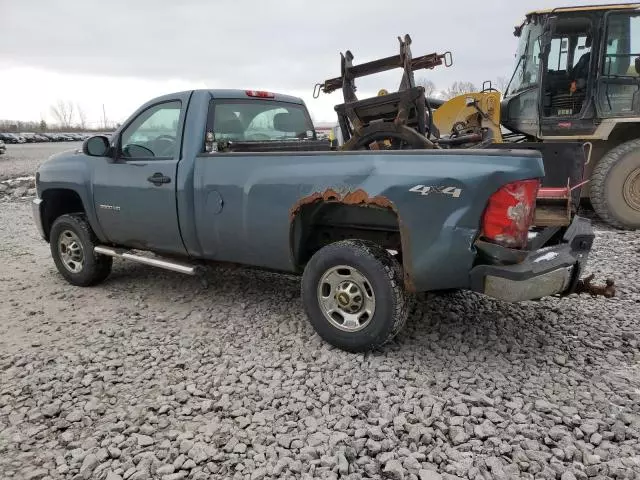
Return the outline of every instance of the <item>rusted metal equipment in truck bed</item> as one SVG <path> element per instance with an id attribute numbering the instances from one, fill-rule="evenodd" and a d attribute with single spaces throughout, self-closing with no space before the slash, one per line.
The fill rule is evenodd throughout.
<path id="1" fill-rule="evenodd" d="M 314 87 L 314 98 L 318 97 L 320 92 L 329 93 L 341 88 L 343 92 L 344 103 L 335 106 L 342 135 L 345 142 L 342 150 L 352 150 L 376 148 L 377 143 L 381 140 L 386 141 L 395 148 L 402 148 L 406 146 L 413 148 L 434 148 L 434 144 L 429 139 L 429 134 L 433 129 L 429 103 L 426 98 L 424 88 L 415 84 L 414 70 L 423 69 L 432 69 L 440 65 L 450 66 L 452 62 L 451 52 L 447 52 L 443 54 L 433 53 L 413 59 L 410 47 L 412 38 L 405 34 L 404 39 L 398 37 L 400 49 L 399 55 L 392 56 L 353 66 L 354 57 L 351 51 L 341 54 L 341 75 L 318 84 Z M 361 100 L 356 97 L 355 79 L 394 69 L 403 68 L 403 75 L 397 92 Z"/>

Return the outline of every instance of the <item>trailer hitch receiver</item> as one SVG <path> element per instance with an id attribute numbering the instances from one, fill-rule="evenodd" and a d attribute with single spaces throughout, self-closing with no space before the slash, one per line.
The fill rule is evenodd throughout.
<path id="1" fill-rule="evenodd" d="M 602 296 L 606 298 L 610 298 L 614 297 L 616 293 L 614 280 L 609 278 L 605 282 L 605 286 L 598 285 L 594 285 L 591 283 L 594 277 L 593 273 L 578 281 L 576 286 L 575 293 L 579 294 L 586 293 L 593 297 Z"/>

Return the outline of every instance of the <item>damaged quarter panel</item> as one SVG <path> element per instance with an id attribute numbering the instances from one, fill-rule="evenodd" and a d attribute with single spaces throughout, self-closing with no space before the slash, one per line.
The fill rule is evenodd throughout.
<path id="1" fill-rule="evenodd" d="M 197 237 L 204 258 L 235 262 L 288 271 L 298 271 L 291 253 L 290 233 L 293 220 L 303 204 L 316 201 L 340 201 L 344 203 L 369 204 L 393 209 L 399 217 L 406 281 L 408 286 L 418 291 L 440 288 L 467 287 L 474 257 L 473 242 L 478 235 L 483 211 L 490 195 L 505 183 L 530 178 L 542 177 L 544 173 L 540 154 L 536 151 L 478 150 L 472 152 L 435 150 L 374 152 L 226 153 L 203 154 L 196 157 L 194 169 L 194 201 L 200 207 L 196 213 Z"/>

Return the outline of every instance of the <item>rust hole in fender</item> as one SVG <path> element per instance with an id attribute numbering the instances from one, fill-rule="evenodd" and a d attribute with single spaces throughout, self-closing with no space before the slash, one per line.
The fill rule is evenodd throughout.
<path id="1" fill-rule="evenodd" d="M 346 205 L 366 206 L 392 210 L 397 216 L 403 252 L 409 252 L 409 235 L 405 228 L 397 210 L 392 201 L 385 197 L 380 195 L 372 197 L 367 194 L 363 189 L 359 189 L 348 192 L 343 195 L 331 188 L 321 192 L 315 192 L 299 199 L 290 209 L 290 221 L 293 222 L 302 207 L 316 203 L 323 202 L 338 203 Z M 406 289 L 411 292 L 415 291 L 410 268 L 410 263 L 404 254 L 403 257 L 404 284 Z"/>
<path id="2" fill-rule="evenodd" d="M 301 198 L 296 202 L 290 210 L 290 220 L 292 221 L 303 206 L 323 201 L 340 203 L 348 205 L 362 205 L 379 207 L 393 210 L 397 214 L 395 207 L 391 201 L 385 197 L 379 195 L 371 198 L 362 188 L 345 194 L 344 196 L 332 189 L 328 189 L 323 192 L 316 192 Z"/>

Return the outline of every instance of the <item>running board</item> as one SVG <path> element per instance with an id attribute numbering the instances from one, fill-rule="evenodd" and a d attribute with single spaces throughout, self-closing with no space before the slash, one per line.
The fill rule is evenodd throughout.
<path id="1" fill-rule="evenodd" d="M 151 258 L 133 254 L 125 250 L 102 246 L 94 246 L 94 253 L 124 259 L 177 272 L 190 275 L 197 275 L 197 268 L 194 266 L 177 262 L 172 260 Z"/>

